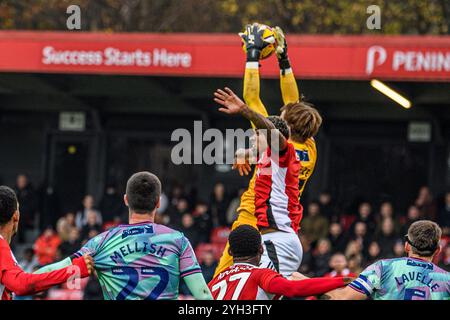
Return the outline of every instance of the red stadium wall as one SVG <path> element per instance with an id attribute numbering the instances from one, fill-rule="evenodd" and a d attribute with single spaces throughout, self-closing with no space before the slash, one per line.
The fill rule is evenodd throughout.
<path id="1" fill-rule="evenodd" d="M 125 33 L 120 34 L 69 32 L 42 32 L 0 31 L 0 72 L 87 73 L 156 75 L 169 76 L 242 77 L 245 58 L 240 47 L 240 41 L 237 35 L 229 34 L 148 34 Z M 346 79 L 367 80 L 373 78 L 392 80 L 435 81 L 450 81 L 450 36 L 358 36 L 288 35 L 289 51 L 295 72 L 303 78 L 320 79 Z M 269 59 L 262 62 L 263 67 L 261 71 L 263 77 L 277 77 L 279 70 L 275 59 Z"/>

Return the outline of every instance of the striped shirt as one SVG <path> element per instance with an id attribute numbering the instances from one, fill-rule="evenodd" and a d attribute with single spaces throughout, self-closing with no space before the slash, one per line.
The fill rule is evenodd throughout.
<path id="1" fill-rule="evenodd" d="M 293 232 L 297 233 L 302 216 L 303 209 L 299 201 L 299 174 L 301 166 L 298 154 L 295 149 L 292 143 L 288 142 L 287 149 L 279 155 L 272 154 L 270 148 L 266 150 L 258 161 L 257 168 L 255 186 L 255 215 L 258 221 L 257 224 L 260 227 L 272 228 L 287 232 Z"/>

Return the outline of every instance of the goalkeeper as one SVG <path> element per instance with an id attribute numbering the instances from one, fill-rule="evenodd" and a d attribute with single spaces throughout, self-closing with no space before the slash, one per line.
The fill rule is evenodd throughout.
<path id="1" fill-rule="evenodd" d="M 278 26 L 274 30 L 278 45 L 276 53 L 280 70 L 280 85 L 284 105 L 281 109 L 281 116 L 289 125 L 291 132 L 291 140 L 301 162 L 299 181 L 299 196 L 301 196 L 307 182 L 314 170 L 317 156 L 317 151 L 314 138 L 320 127 L 322 119 L 318 111 L 309 104 L 301 100 L 296 81 L 290 63 L 287 51 L 287 44 L 283 31 Z M 247 58 L 245 69 L 243 96 L 246 104 L 253 110 L 267 117 L 268 113 L 260 98 L 259 60 L 261 51 L 265 44 L 262 38 L 263 30 L 256 24 L 246 26 L 247 34 L 239 33 L 246 46 Z M 254 214 L 255 210 L 255 188 L 256 173 L 254 172 L 247 189 L 241 197 L 237 220 L 233 223 L 232 231 L 241 225 L 248 224 L 256 228 L 257 220 Z M 232 259 L 228 252 L 228 242 L 215 272 L 215 276 L 233 264 Z M 278 266 L 284 261 L 279 261 L 276 244 L 271 243 L 264 243 L 264 247 L 268 254 L 274 266 Z M 241 165 L 235 164 L 241 174 L 250 174 L 250 164 Z M 292 257 L 294 261 L 288 262 L 300 266 L 302 256 Z"/>

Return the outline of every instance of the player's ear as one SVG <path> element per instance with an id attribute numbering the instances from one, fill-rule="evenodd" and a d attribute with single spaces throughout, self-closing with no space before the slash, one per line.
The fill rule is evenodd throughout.
<path id="1" fill-rule="evenodd" d="M 160 201 L 161 197 L 159 197 L 157 202 L 156 207 L 157 209 L 160 208 Z"/>
<path id="2" fill-rule="evenodd" d="M 440 245 L 438 245 L 438 247 L 435 251 L 433 255 L 433 257 L 439 255 L 442 249 Z"/>
<path id="3" fill-rule="evenodd" d="M 126 194 L 124 194 L 124 202 L 127 207 L 128 207 L 128 198 Z"/>
<path id="4" fill-rule="evenodd" d="M 14 223 L 18 223 L 20 219 L 20 214 L 19 210 L 16 210 L 13 215 L 12 218 L 12 219 Z"/>
<path id="5" fill-rule="evenodd" d="M 404 249 L 407 254 L 410 252 L 410 246 L 408 242 L 405 242 Z"/>
<path id="6" fill-rule="evenodd" d="M 231 247 L 228 247 L 228 253 L 232 258 L 233 255 L 231 249 Z"/>
<path id="7" fill-rule="evenodd" d="M 261 243 L 259 250 L 259 254 L 262 255 L 263 255 L 264 251 L 264 249 Z"/>

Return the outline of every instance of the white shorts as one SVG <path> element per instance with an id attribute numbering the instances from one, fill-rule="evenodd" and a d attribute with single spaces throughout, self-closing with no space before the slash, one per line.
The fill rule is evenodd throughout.
<path id="1" fill-rule="evenodd" d="M 264 250 L 261 260 L 260 267 L 273 269 L 281 274 L 285 277 L 289 277 L 294 272 L 298 271 L 302 260 L 303 250 L 299 239 L 298 234 L 279 231 L 268 233 L 262 235 L 262 239 Z"/>

